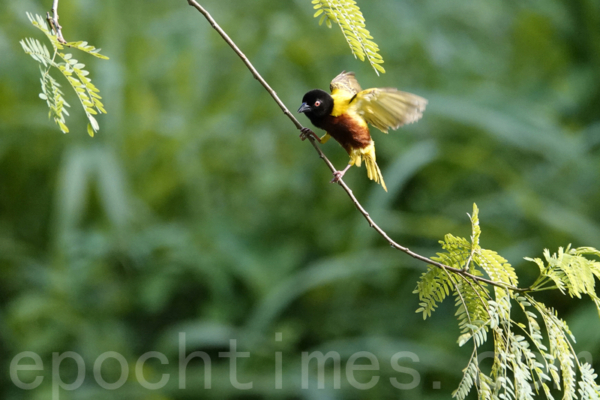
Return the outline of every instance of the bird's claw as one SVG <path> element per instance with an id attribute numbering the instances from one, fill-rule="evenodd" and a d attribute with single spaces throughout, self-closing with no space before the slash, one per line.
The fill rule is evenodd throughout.
<path id="1" fill-rule="evenodd" d="M 353 164 L 348 164 L 343 170 L 339 171 L 337 171 L 337 170 L 333 172 L 333 178 L 331 181 L 331 183 L 335 183 L 339 182 L 344 175 Z"/>
<path id="2" fill-rule="evenodd" d="M 340 179 L 344 176 L 345 172 L 346 171 L 336 171 L 334 172 L 333 173 L 333 178 L 331 181 L 331 183 L 335 183 L 339 182 Z"/>
<path id="3" fill-rule="evenodd" d="M 316 136 L 314 132 L 310 129 L 305 127 L 301 129 L 300 139 L 303 141 L 307 139 L 310 135 Z"/>

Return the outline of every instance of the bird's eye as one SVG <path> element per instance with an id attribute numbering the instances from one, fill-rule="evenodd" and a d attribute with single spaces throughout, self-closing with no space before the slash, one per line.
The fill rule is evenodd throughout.
<path id="1" fill-rule="evenodd" d="M 318 100 L 314 103 L 315 107 L 319 107 L 321 105 L 321 101 L 319 100 Z"/>

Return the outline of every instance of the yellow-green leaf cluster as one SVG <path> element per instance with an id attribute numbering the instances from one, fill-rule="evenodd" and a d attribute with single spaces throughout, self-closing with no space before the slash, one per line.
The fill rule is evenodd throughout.
<path id="1" fill-rule="evenodd" d="M 75 48 L 100 59 L 107 59 L 109 58 L 99 53 L 100 50 L 84 41 L 61 43 L 54 32 L 49 30 L 44 19 L 40 16 L 26 13 L 32 24 L 43 32 L 49 40 L 54 50 L 52 56 L 46 46 L 41 44 L 38 40 L 29 38 L 25 39 L 20 42 L 24 50 L 28 54 L 42 65 L 41 74 L 42 92 L 39 97 L 46 101 L 49 108 L 49 115 L 65 134 L 69 131 L 65 121 L 65 115 L 69 115 L 65 108 L 70 106 L 64 99 L 60 86 L 50 74 L 50 70 L 54 67 L 62 73 L 74 90 L 80 102 L 89 121 L 87 129 L 89 135 L 93 136 L 99 129 L 99 125 L 94 116 L 100 113 L 106 113 L 98 88 L 92 82 L 84 65 L 73 58 L 72 54 L 63 52 L 66 47 Z"/>
<path id="2" fill-rule="evenodd" d="M 517 289 L 518 278 L 513 267 L 497 253 L 480 247 L 481 229 L 478 216 L 478 207 L 474 205 L 471 220 L 472 231 L 470 240 L 447 234 L 441 243 L 443 250 L 433 260 L 447 266 L 431 265 L 421 277 L 414 292 L 419 295 L 420 306 L 417 310 L 426 319 L 451 292 L 455 295 L 456 316 L 460 332 L 458 343 L 460 347 L 469 342 L 473 343 L 473 351 L 458 387 L 452 394 L 458 400 L 466 399 L 472 389 L 476 388 L 479 400 L 506 399 L 532 400 L 540 394 L 552 400 L 551 386 L 562 389 L 564 399 L 576 399 L 578 392 L 581 399 L 600 399 L 600 388 L 595 381 L 597 376 L 591 366 L 579 362 L 571 342 L 575 340 L 566 323 L 557 316 L 556 312 L 533 298 L 531 293 L 540 290 L 556 288 L 575 297 L 585 294 L 591 297 L 598 307 L 600 303 L 595 292 L 595 278 L 600 278 L 600 263 L 586 258 L 586 254 L 600 257 L 600 251 L 590 247 L 560 249 L 556 254 L 544 253 L 546 263 L 539 259 L 532 260 L 540 267 L 540 277 L 529 289 Z M 494 361 L 489 373 L 484 373 L 478 363 L 479 350 L 489 337 L 493 337 Z M 513 319 L 512 303 L 517 303 L 525 318 L 524 323 Z M 489 289 L 489 280 L 494 282 L 492 293 Z M 541 317 L 545 331 L 537 320 Z M 485 283 L 480 278 L 489 279 Z"/>
<path id="3" fill-rule="evenodd" d="M 585 255 L 589 255 L 600 256 L 600 251 L 590 247 L 572 248 L 568 245 L 566 249 L 560 247 L 557 253 L 551 255 L 548 249 L 544 249 L 544 256 L 546 263 L 540 258 L 526 258 L 526 260 L 531 261 L 537 264 L 540 270 L 540 275 L 532 286 L 532 290 L 545 290 L 551 288 L 555 288 L 559 290 L 563 293 L 567 292 L 572 297 L 581 298 L 581 295 L 588 295 L 596 305 L 600 315 L 600 299 L 596 293 L 595 288 L 595 278 L 600 279 L 600 262 L 586 258 Z"/>
<path id="4" fill-rule="evenodd" d="M 375 70 L 377 74 L 386 72 L 382 65 L 384 61 L 380 54 L 378 45 L 372 41 L 373 38 L 368 30 L 366 29 L 364 17 L 358 6 L 354 0 L 313 0 L 315 12 L 314 17 L 320 18 L 319 25 L 325 23 L 330 29 L 332 26 L 332 21 L 336 22 L 340 27 L 343 34 L 354 56 L 358 58 L 362 61 L 366 59 Z"/>

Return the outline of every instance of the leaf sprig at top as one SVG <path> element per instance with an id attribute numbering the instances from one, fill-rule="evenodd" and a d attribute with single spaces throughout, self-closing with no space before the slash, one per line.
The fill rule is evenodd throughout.
<path id="1" fill-rule="evenodd" d="M 20 43 L 25 52 L 40 64 L 42 92 L 39 97 L 46 101 L 49 108 L 49 117 L 53 119 L 63 133 L 69 132 L 65 119 L 65 115 L 69 115 L 65 107 L 71 107 L 65 100 L 59 84 L 50 74 L 51 67 L 58 69 L 65 77 L 75 92 L 89 121 L 87 129 L 89 135 L 93 136 L 99 129 L 99 125 L 94 116 L 100 113 L 106 113 L 98 88 L 92 82 L 84 64 L 73 58 L 73 54 L 63 52 L 65 47 L 75 48 L 100 59 L 109 59 L 100 53 L 100 50 L 84 41 L 61 43 L 55 33 L 47 28 L 46 21 L 40 16 L 27 13 L 27 16 L 33 25 L 39 29 L 46 35 L 53 47 L 53 54 L 51 55 L 47 47 L 35 39 L 30 38 L 24 39 Z M 56 62 L 57 56 L 62 62 Z"/>
<path id="2" fill-rule="evenodd" d="M 414 292 L 420 297 L 417 311 L 426 319 L 451 292 L 454 296 L 459 330 L 458 345 L 473 344 L 473 350 L 458 387 L 452 394 L 453 398 L 465 400 L 474 387 L 480 400 L 532 400 L 540 395 L 553 399 L 550 388 L 554 386 L 563 392 L 563 399 L 600 399 L 600 386 L 595 383 L 597 375 L 589 364 L 580 364 L 573 346 L 575 340 L 566 322 L 558 317 L 556 311 L 535 300 L 531 293 L 539 290 L 556 289 L 574 296 L 589 295 L 597 306 L 600 302 L 595 291 L 595 278 L 600 278 L 600 263 L 586 258 L 586 255 L 600 256 L 600 251 L 589 247 L 560 249 L 557 254 L 544 253 L 546 264 L 540 259 L 532 260 L 540 267 L 540 276 L 530 288 L 519 290 L 517 276 L 513 267 L 502 257 L 493 251 L 482 248 L 480 244 L 481 230 L 479 223 L 477 206 L 474 205 L 471 221 L 472 231 L 470 240 L 448 234 L 441 243 L 443 251 L 431 259 L 457 270 L 430 265 L 419 281 Z M 480 348 L 491 338 L 493 342 L 494 361 L 488 373 L 482 370 L 478 362 Z M 525 322 L 517 322 L 512 316 L 514 303 L 525 316 Z M 488 289 L 490 285 L 476 280 L 475 277 L 486 277 L 498 285 L 493 285 L 494 291 Z M 467 272 L 471 275 L 460 274 L 456 270 Z"/>
<path id="3" fill-rule="evenodd" d="M 354 0 L 313 0 L 315 12 L 314 17 L 320 17 L 319 25 L 326 24 L 330 29 L 332 26 L 332 21 L 336 22 L 340 27 L 343 34 L 354 56 L 358 58 L 363 62 L 366 58 L 377 74 L 381 73 L 385 73 L 385 69 L 381 65 L 384 61 L 380 54 L 378 45 L 372 41 L 373 38 L 368 30 L 366 29 L 364 16 Z"/>

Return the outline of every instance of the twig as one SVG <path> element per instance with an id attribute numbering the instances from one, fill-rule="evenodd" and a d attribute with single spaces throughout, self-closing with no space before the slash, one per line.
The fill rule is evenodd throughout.
<path id="1" fill-rule="evenodd" d="M 51 27 L 54 32 L 56 33 L 57 39 L 60 43 L 65 44 L 67 43 L 63 36 L 61 31 L 62 27 L 57 20 L 59 19 L 58 12 L 58 6 L 59 0 L 53 0 L 53 3 L 51 11 L 52 13 L 52 17 L 48 11 L 47 13 L 47 20 Z"/>
<path id="2" fill-rule="evenodd" d="M 373 229 L 377 232 L 394 248 L 399 250 L 416 259 L 439 268 L 467 277 L 475 281 L 484 283 L 514 291 L 523 292 L 527 292 L 531 288 L 520 288 L 474 275 L 465 270 L 449 266 L 435 261 L 416 253 L 392 240 L 383 229 L 376 224 L 354 195 L 352 191 L 341 178 L 337 183 L 344 189 L 356 207 Z M 269 93 L 283 112 L 299 130 L 305 129 L 279 98 L 276 93 L 262 77 L 245 55 L 205 9 L 196 0 L 187 0 L 188 4 L 198 10 L 207 20 L 210 24 L 241 59 L 253 75 Z M 319 147 L 312 134 L 306 136 L 315 149 L 320 157 L 326 164 L 333 173 L 337 170 Z"/>

